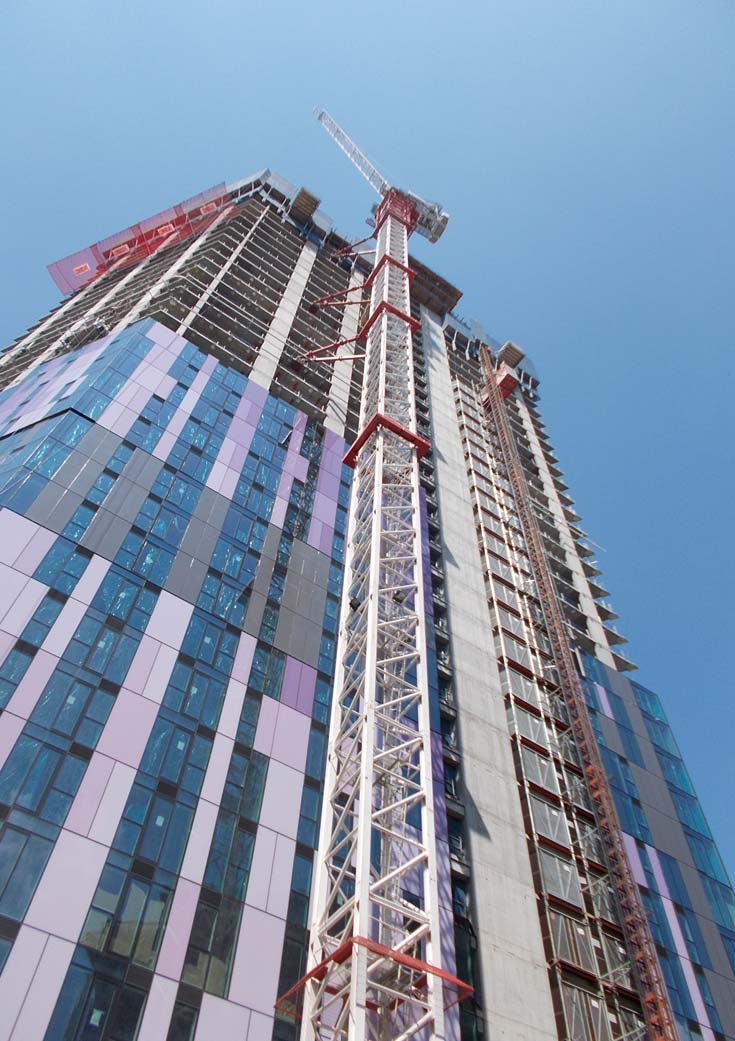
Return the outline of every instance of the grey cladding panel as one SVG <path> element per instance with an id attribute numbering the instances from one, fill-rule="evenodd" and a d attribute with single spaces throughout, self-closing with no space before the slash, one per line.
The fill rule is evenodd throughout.
<path id="1" fill-rule="evenodd" d="M 732 970 L 728 965 L 723 967 L 723 971 L 727 973 L 727 977 L 718 974 L 709 970 L 705 970 L 706 979 L 710 986 L 713 998 L 719 1014 L 722 1025 L 727 1033 L 726 1037 L 732 1037 L 735 1033 L 735 984 L 732 977 Z"/>
<path id="2" fill-rule="evenodd" d="M 229 499 L 210 489 L 205 487 L 202 492 L 194 514 L 219 531 L 222 527 L 231 504 Z"/>
<path id="3" fill-rule="evenodd" d="M 137 448 L 123 470 L 123 476 L 129 480 L 148 489 L 152 487 L 163 465 L 160 460 Z"/>
<path id="4" fill-rule="evenodd" d="M 312 667 L 317 668 L 322 632 L 321 620 L 317 623 L 293 612 L 287 608 L 281 607 L 274 644 L 278 649 L 295 657 Z"/>
<path id="5" fill-rule="evenodd" d="M 273 560 L 276 559 L 278 548 L 282 535 L 282 529 L 275 526 L 269 523 L 261 555 L 263 557 L 267 557 Z"/>
<path id="6" fill-rule="evenodd" d="M 76 449 L 87 457 L 105 465 L 122 441 L 119 436 L 96 424 L 83 436 Z"/>
<path id="7" fill-rule="evenodd" d="M 206 523 L 194 515 L 189 522 L 180 547 L 180 552 L 186 556 L 193 557 L 208 566 L 219 536 L 219 530 Z"/>
<path id="8" fill-rule="evenodd" d="M 624 750 L 617 726 L 614 720 L 603 714 L 599 714 L 598 719 L 599 719 L 604 740 L 607 746 L 620 755 L 625 755 Z"/>
<path id="9" fill-rule="evenodd" d="M 685 863 L 691 863 L 691 854 L 682 829 L 677 819 L 673 819 L 670 813 L 664 813 L 650 806 L 645 806 L 645 813 L 655 848 Z"/>
<path id="10" fill-rule="evenodd" d="M 206 564 L 185 553 L 179 552 L 175 559 L 165 584 L 165 590 L 192 604 L 196 603 L 205 577 L 208 569 Z"/>
<path id="11" fill-rule="evenodd" d="M 117 480 L 105 500 L 105 508 L 132 524 L 149 492 L 149 488 L 128 480 L 123 473 Z"/>
<path id="12" fill-rule="evenodd" d="M 243 627 L 245 632 L 253 636 L 258 637 L 266 604 L 266 596 L 254 591 L 251 595 L 245 622 Z"/>
<path id="13" fill-rule="evenodd" d="M 262 555 L 258 563 L 252 587 L 254 591 L 267 597 L 267 595 L 274 569 L 274 558 Z"/>
<path id="14" fill-rule="evenodd" d="M 641 801 L 645 804 L 671 816 L 675 816 L 675 809 L 664 778 L 657 773 L 638 767 L 635 763 L 630 763 L 630 767 Z"/>
<path id="15" fill-rule="evenodd" d="M 96 514 L 89 527 L 80 541 L 81 545 L 100 556 L 110 560 L 114 559 L 130 529 L 130 524 L 127 520 L 116 516 L 105 509 L 100 509 Z"/>
<path id="16" fill-rule="evenodd" d="M 294 540 L 289 568 L 289 572 L 299 576 L 305 580 L 326 589 L 329 576 L 330 558 L 302 541 Z"/>
<path id="17" fill-rule="evenodd" d="M 72 450 L 68 458 L 60 468 L 55 475 L 54 480 L 61 485 L 69 488 L 85 498 L 104 468 L 104 462 L 92 459 L 78 450 Z"/>
<path id="18" fill-rule="evenodd" d="M 61 532 L 82 500 L 82 496 L 68 490 L 51 480 L 39 494 L 35 501 L 26 513 L 28 518 L 58 533 Z"/>

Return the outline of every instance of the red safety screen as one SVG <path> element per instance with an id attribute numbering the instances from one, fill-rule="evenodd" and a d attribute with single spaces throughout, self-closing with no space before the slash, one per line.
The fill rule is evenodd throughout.
<path id="1" fill-rule="evenodd" d="M 215 186 L 90 246 L 49 265 L 48 270 L 58 288 L 65 294 L 73 292 L 97 278 L 117 262 L 121 262 L 120 266 L 127 266 L 154 252 L 164 240 L 175 234 L 173 241 L 180 241 L 201 228 L 205 221 L 211 221 L 227 198 L 226 186 L 224 182 Z"/>

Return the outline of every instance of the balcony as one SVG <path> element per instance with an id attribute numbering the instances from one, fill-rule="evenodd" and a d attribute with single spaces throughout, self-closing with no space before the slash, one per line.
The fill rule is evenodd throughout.
<path id="1" fill-rule="evenodd" d="M 449 636 L 448 627 L 445 619 L 435 619 L 434 624 L 434 633 L 437 644 L 447 645 L 449 641 Z"/>
<path id="2" fill-rule="evenodd" d="M 456 702 L 453 688 L 450 684 L 444 683 L 440 683 L 438 692 L 438 696 L 441 708 L 451 713 L 456 711 Z"/>
<path id="3" fill-rule="evenodd" d="M 440 674 L 451 678 L 453 675 L 453 670 L 449 653 L 445 651 L 438 651 L 436 658 L 438 671 Z"/>
<path id="4" fill-rule="evenodd" d="M 619 671 L 626 672 L 635 670 L 637 667 L 632 661 L 617 651 L 611 651 L 616 668 Z"/>
<path id="5" fill-rule="evenodd" d="M 590 578 L 589 583 L 590 590 L 594 599 L 597 600 L 606 598 L 610 595 L 607 589 L 599 583 Z"/>
<path id="6" fill-rule="evenodd" d="M 614 645 L 624 644 L 627 643 L 627 638 L 622 634 L 613 626 L 603 622 L 603 629 L 609 644 Z"/>

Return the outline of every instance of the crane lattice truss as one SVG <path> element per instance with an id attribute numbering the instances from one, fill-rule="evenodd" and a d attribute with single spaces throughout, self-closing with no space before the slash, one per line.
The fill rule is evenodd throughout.
<path id="1" fill-rule="evenodd" d="M 585 771 L 589 792 L 594 804 L 599 834 L 603 844 L 610 880 L 615 891 L 631 961 L 635 969 L 649 1041 L 677 1041 L 678 1036 L 670 1009 L 665 986 L 645 913 L 623 844 L 622 833 L 586 706 L 584 694 L 567 637 L 567 632 L 528 491 L 516 445 L 507 419 L 501 385 L 502 374 L 493 370 L 488 348 L 483 347 L 483 363 L 486 375 L 484 405 L 492 420 L 499 438 L 523 528 L 549 637 L 558 671 L 561 691 L 568 709 L 575 739 Z"/>
<path id="2" fill-rule="evenodd" d="M 371 311 L 364 325 L 366 359 L 359 435 L 345 460 L 355 467 L 346 570 L 316 878 L 308 973 L 276 1006 L 293 1012 L 303 998 L 303 1041 L 400 1041 L 417 1036 L 438 1041 L 444 1037 L 444 1007 L 464 997 L 471 989 L 440 968 L 439 918 L 433 809 L 426 644 L 421 548 L 418 461 L 429 444 L 416 433 L 410 302 L 407 239 L 418 218 L 411 197 L 390 188 L 376 212 L 376 260 L 369 282 Z"/>

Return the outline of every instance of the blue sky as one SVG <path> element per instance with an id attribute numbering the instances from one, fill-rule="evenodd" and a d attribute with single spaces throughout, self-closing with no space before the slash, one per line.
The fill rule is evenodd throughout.
<path id="1" fill-rule="evenodd" d="M 219 181 L 268 166 L 317 192 L 339 228 L 355 236 L 363 230 L 371 195 L 312 118 L 315 104 L 330 109 L 392 180 L 442 202 L 453 216 L 441 244 L 417 243 L 416 253 L 466 292 L 458 312 L 479 319 L 496 339 L 514 339 L 533 357 L 541 376 L 544 415 L 587 531 L 605 548 L 599 558 L 642 682 L 660 691 L 731 874 L 735 865 L 732 801 L 733 678 L 730 667 L 734 596 L 731 402 L 735 249 L 735 62 L 735 5 L 729 0 L 494 0 L 483 3 L 333 3 L 165 2 L 71 0 L 64 4 L 27 0 L 4 11 L 2 192 L 5 230 L 0 245 L 4 305 L 0 311 L 0 342 L 6 343 L 54 303 L 57 296 L 44 265 Z"/>

